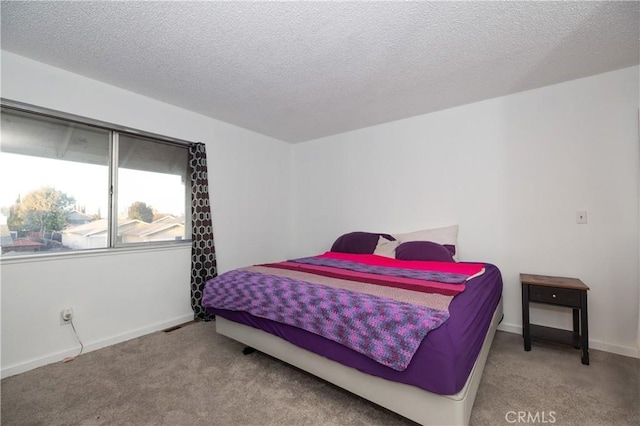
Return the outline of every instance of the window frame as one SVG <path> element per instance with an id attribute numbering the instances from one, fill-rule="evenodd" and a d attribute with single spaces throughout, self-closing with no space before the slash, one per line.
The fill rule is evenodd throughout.
<path id="1" fill-rule="evenodd" d="M 8 99 L 0 97 L 0 108 L 13 110 L 98 128 L 109 132 L 109 154 L 108 163 L 109 173 L 108 182 L 106 182 L 109 200 L 108 205 L 108 227 L 107 247 L 102 248 L 73 250 L 61 252 L 38 252 L 5 256 L 0 255 L 0 263 L 9 262 L 14 260 L 22 262 L 30 259 L 37 260 L 54 257 L 69 257 L 107 253 L 145 250 L 171 249 L 191 245 L 192 228 L 191 223 L 191 202 L 190 198 L 191 186 L 188 170 L 186 174 L 185 191 L 185 238 L 181 240 L 173 240 L 118 244 L 117 239 L 117 229 L 118 163 L 119 134 L 123 134 L 146 139 L 157 143 L 178 146 L 188 149 L 194 142 L 188 141 L 85 117 Z"/>

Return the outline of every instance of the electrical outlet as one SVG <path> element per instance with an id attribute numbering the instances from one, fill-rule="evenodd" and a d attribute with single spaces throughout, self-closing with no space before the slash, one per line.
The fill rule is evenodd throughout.
<path id="1" fill-rule="evenodd" d="M 60 324 L 63 325 L 70 324 L 73 317 L 73 312 L 72 308 L 66 308 L 61 311 L 60 312 Z"/>

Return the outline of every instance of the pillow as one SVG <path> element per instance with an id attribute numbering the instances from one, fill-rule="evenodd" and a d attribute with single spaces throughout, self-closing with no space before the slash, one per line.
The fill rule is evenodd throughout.
<path id="1" fill-rule="evenodd" d="M 399 243 L 396 241 L 391 241 L 387 239 L 382 236 L 380 236 L 376 247 L 373 253 L 375 255 L 377 255 L 391 258 L 395 258 L 396 256 L 395 250 Z"/>
<path id="2" fill-rule="evenodd" d="M 395 257 L 400 260 L 417 260 L 424 261 L 447 262 L 455 262 L 449 250 L 444 245 L 429 241 L 410 241 L 398 245 L 395 251 Z"/>
<path id="3" fill-rule="evenodd" d="M 386 234 L 363 232 L 352 232 L 340 236 L 333 244 L 330 251 L 337 252 L 359 254 L 372 254 L 376 248 L 380 237 L 383 237 L 388 240 L 394 241 L 395 239 L 390 235 Z"/>
<path id="4" fill-rule="evenodd" d="M 417 231 L 403 234 L 393 234 L 393 237 L 402 244 L 403 243 L 413 241 L 431 241 L 445 246 L 450 250 L 454 259 L 457 260 L 457 249 L 456 245 L 457 243 L 458 225 L 453 225 L 447 227 Z"/>

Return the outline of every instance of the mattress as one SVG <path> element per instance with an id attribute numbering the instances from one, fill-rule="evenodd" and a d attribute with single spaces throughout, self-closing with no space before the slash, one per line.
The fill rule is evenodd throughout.
<path id="1" fill-rule="evenodd" d="M 492 318 L 502 294 L 502 278 L 498 267 L 485 263 L 485 273 L 468 281 L 465 291 L 455 297 L 449 306 L 450 318 L 442 325 L 428 334 L 423 340 L 405 371 L 398 371 L 383 365 L 362 354 L 333 341 L 293 326 L 262 318 L 244 312 L 207 308 L 211 313 L 239 323 L 259 329 L 277 336 L 295 345 L 362 372 L 397 382 L 415 386 L 440 395 L 453 395 L 463 388 L 479 353 Z"/>

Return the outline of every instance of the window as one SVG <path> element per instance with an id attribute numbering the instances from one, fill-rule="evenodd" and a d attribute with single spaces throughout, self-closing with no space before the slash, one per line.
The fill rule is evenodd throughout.
<path id="1" fill-rule="evenodd" d="M 118 154 L 118 193 L 117 200 L 119 223 L 117 230 L 117 242 L 122 243 L 130 243 L 173 240 L 181 240 L 185 238 L 185 217 L 187 169 L 188 165 L 188 152 L 184 147 L 162 144 L 152 140 L 120 134 Z"/>
<path id="2" fill-rule="evenodd" d="M 55 115 L 48 110 L 46 114 L 3 106 L 1 112 L 0 177 L 0 244 L 3 258 L 20 255 L 171 243 L 190 239 L 190 186 L 188 168 L 188 146 L 174 141 L 106 125 Z"/>

